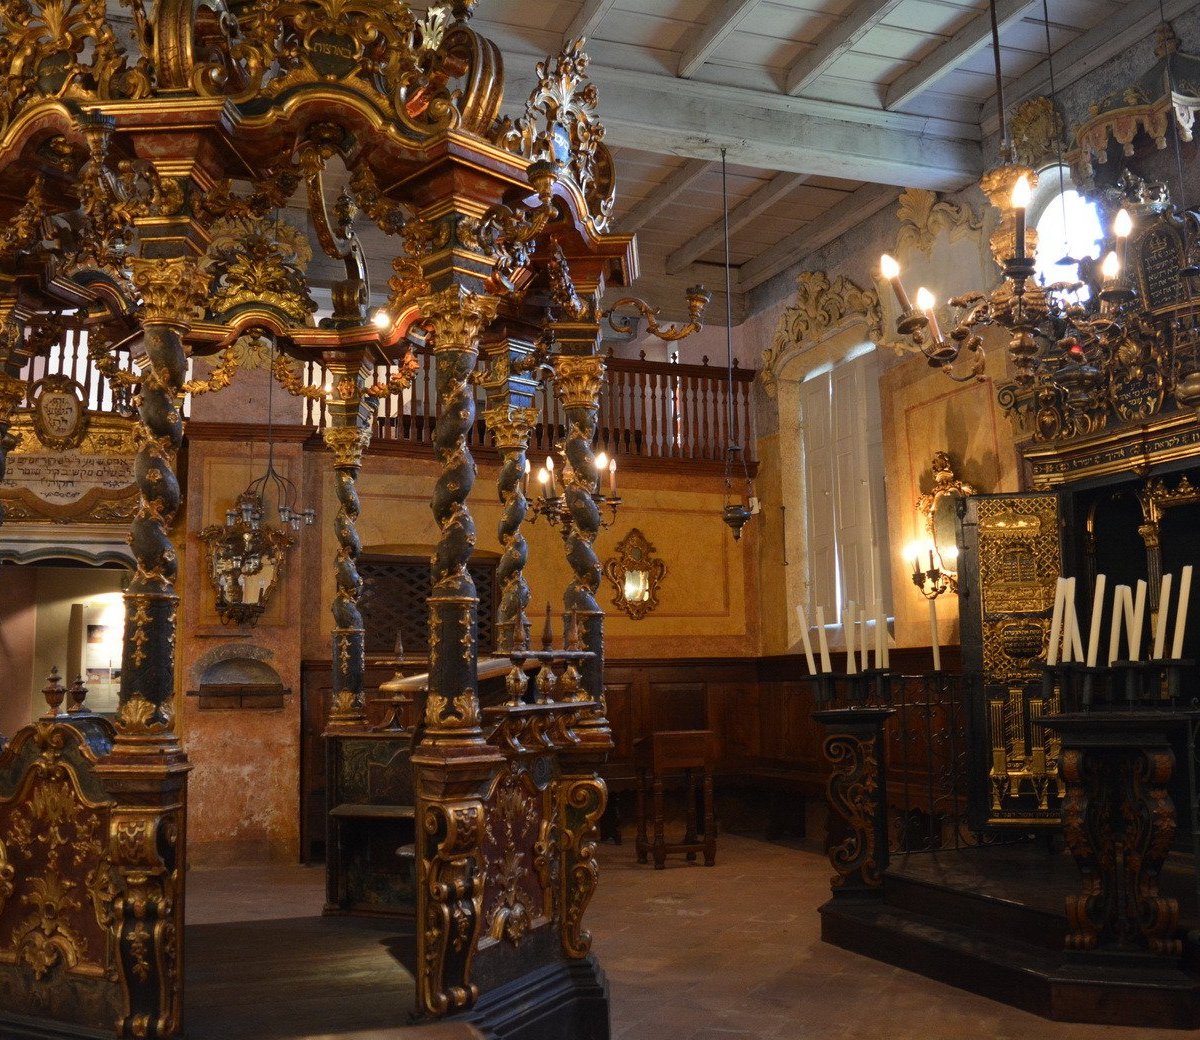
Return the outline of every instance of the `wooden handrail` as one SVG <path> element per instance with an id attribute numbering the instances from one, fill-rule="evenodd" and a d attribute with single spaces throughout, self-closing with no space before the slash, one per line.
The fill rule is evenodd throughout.
<path id="1" fill-rule="evenodd" d="M 607 374 L 600 402 L 595 446 L 612 456 L 716 462 L 724 460 L 730 441 L 747 450 L 753 463 L 752 386 L 756 371 L 734 367 L 731 400 L 728 368 L 705 365 L 689 365 L 609 356 Z M 419 365 L 410 388 L 381 400 L 376 417 L 375 440 L 431 446 L 436 417 L 435 374 L 433 354 L 426 348 L 415 350 Z M 566 436 L 566 417 L 553 387 L 541 386 L 534 397 L 541 419 L 531 435 L 531 453 L 552 454 Z M 305 422 L 320 429 L 326 421 L 323 401 L 306 401 Z M 468 438 L 473 447 L 487 447 L 491 439 L 480 417 Z M 318 385 L 327 380 L 317 362 L 308 362 L 305 381 Z M 384 383 L 390 373 L 390 364 L 377 366 L 375 378 Z M 483 409 L 483 390 L 478 389 L 476 407 Z"/>

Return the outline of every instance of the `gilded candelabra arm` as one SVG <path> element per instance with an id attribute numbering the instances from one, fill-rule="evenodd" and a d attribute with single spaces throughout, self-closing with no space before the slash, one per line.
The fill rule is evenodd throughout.
<path id="1" fill-rule="evenodd" d="M 631 320 L 621 318 L 616 312 L 623 307 L 631 307 L 638 311 L 647 322 L 647 332 L 665 341 L 677 341 L 699 332 L 703 327 L 701 319 L 712 294 L 702 284 L 686 290 L 689 309 L 689 321 L 685 324 L 675 324 L 664 326 L 657 321 L 660 310 L 651 307 L 644 301 L 635 297 L 627 297 L 617 300 L 602 316 L 607 318 L 611 327 L 621 334 L 632 334 L 634 327 Z"/>

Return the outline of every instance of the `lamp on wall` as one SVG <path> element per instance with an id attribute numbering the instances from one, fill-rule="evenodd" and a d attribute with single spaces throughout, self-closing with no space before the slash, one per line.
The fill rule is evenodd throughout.
<path id="1" fill-rule="evenodd" d="M 315 524 L 315 509 L 298 506 L 296 485 L 276 468 L 274 462 L 273 416 L 273 380 L 268 383 L 268 456 L 265 472 L 249 483 L 236 500 L 235 507 L 226 511 L 223 524 L 210 525 L 200 533 L 209 553 L 209 575 L 215 589 L 217 611 L 224 622 L 244 626 L 253 626 L 265 610 L 267 602 L 279 582 L 287 553 L 295 543 L 290 533 Z M 268 503 L 273 495 L 281 527 L 268 521 Z"/>
<path id="2" fill-rule="evenodd" d="M 726 427 L 729 440 L 727 445 L 724 478 L 723 522 L 730 528 L 736 541 L 740 541 L 742 530 L 758 510 L 758 505 L 753 482 L 743 447 L 734 441 L 734 386 L 733 369 L 731 268 L 726 150 L 723 146 L 721 152 L 722 191 L 727 358 L 727 403 Z M 744 484 L 740 491 L 736 486 L 738 482 Z"/>

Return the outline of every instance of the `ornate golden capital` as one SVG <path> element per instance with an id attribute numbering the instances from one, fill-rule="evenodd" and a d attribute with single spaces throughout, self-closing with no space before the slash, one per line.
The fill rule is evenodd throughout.
<path id="1" fill-rule="evenodd" d="M 565 407 L 596 407 L 603 384 L 605 368 L 605 358 L 600 355 L 561 355 L 554 358 L 555 381 L 559 395 Z"/>
<path id="2" fill-rule="evenodd" d="M 0 422 L 7 423 L 11 421 L 14 414 L 24 399 L 26 388 L 24 381 L 5 373 L 0 373 Z"/>
<path id="3" fill-rule="evenodd" d="M 363 453 L 371 442 L 371 431 L 369 427 L 347 426 L 349 427 L 328 427 L 323 432 L 324 443 L 334 455 L 334 467 L 361 467 Z"/>
<path id="4" fill-rule="evenodd" d="M 141 311 L 143 324 L 160 324 L 187 327 L 195 316 L 195 310 L 203 301 L 208 281 L 202 274 L 195 259 L 190 257 L 158 258 L 131 257 L 128 262 L 132 273 L 133 282 L 143 301 Z"/>
<path id="5" fill-rule="evenodd" d="M 484 327 L 495 318 L 499 301 L 495 297 L 468 291 L 458 285 L 422 298 L 417 301 L 426 325 L 433 334 L 433 347 L 435 354 L 447 351 L 478 351 L 478 336 Z"/>
<path id="6" fill-rule="evenodd" d="M 482 411 L 482 417 L 495 439 L 497 447 L 501 450 L 510 449 L 519 449 L 527 447 L 530 434 L 538 419 L 538 409 L 517 407 L 507 405 Z"/>

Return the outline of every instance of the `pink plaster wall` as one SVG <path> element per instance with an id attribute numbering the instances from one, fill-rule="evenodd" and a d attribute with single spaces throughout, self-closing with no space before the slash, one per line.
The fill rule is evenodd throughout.
<path id="1" fill-rule="evenodd" d="M 8 737 L 31 720 L 30 692 L 32 687 L 36 633 L 36 572 L 34 568 L 13 566 L 3 568 L 4 595 L 0 600 L 0 734 Z"/>

